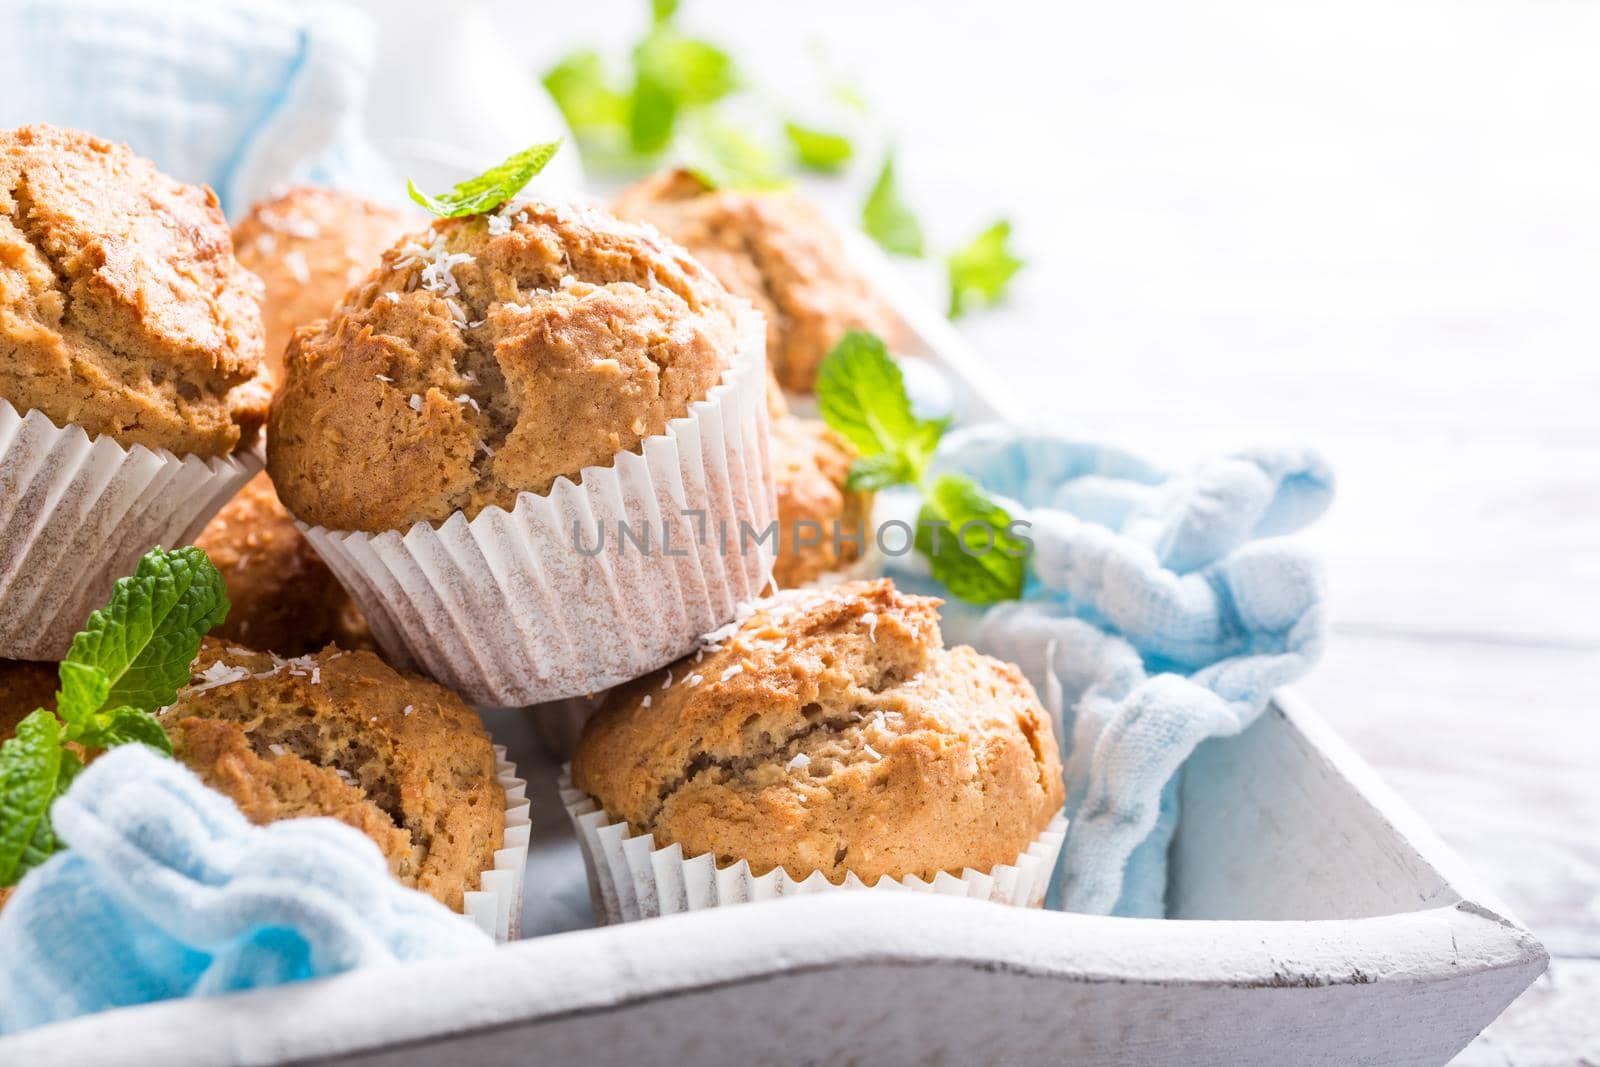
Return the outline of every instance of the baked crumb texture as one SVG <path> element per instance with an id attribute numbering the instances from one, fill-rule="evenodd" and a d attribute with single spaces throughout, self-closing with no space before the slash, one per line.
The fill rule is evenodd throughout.
<path id="1" fill-rule="evenodd" d="M 206 526 L 194 543 L 208 554 L 223 576 L 231 606 L 225 621 L 210 632 L 216 638 L 288 656 L 303 655 L 331 643 L 348 650 L 374 647 L 363 615 L 294 523 L 276 495 L 268 475 L 259 472 Z"/>
<path id="2" fill-rule="evenodd" d="M 39 410 L 58 426 L 77 425 L 93 437 L 107 435 L 119 443 L 206 457 L 223 455 L 252 442 L 266 413 L 270 390 L 261 374 L 260 282 L 237 262 L 216 196 L 208 188 L 178 183 L 126 148 L 72 130 L 32 125 L 0 133 L 0 394 L 21 412 Z"/>
<path id="3" fill-rule="evenodd" d="M 668 169 L 624 190 L 613 206 L 619 217 L 649 222 L 690 251 L 732 292 L 752 302 L 768 321 L 768 360 L 782 387 L 793 392 L 811 393 L 820 363 L 847 330 L 854 328 L 877 333 L 894 349 L 900 341 L 901 328 L 896 317 L 848 262 L 837 234 L 816 207 L 792 193 L 710 189 L 687 171 Z"/>
<path id="4" fill-rule="evenodd" d="M 1012 864 L 1048 825 L 1063 803 L 1061 767 L 1049 719 L 1020 670 L 962 647 L 942 648 L 935 599 L 901 594 L 887 580 L 781 593 L 711 638 L 701 652 L 614 692 L 585 730 L 572 765 L 572 781 L 636 834 L 652 833 L 659 848 L 677 842 L 688 856 L 713 854 L 719 866 L 746 860 L 757 877 L 779 866 L 797 880 L 819 871 L 836 884 L 850 872 L 866 882 Z"/>
<path id="5" fill-rule="evenodd" d="M 497 780 L 495 752 L 478 716 L 447 689 L 422 679 L 397 673 L 372 653 L 330 650 L 288 660 L 208 640 L 194 664 L 192 682 L 160 717 L 179 759 L 212 787 L 232 798 L 251 822 L 262 824 L 294 817 L 330 816 L 359 829 L 377 843 L 398 880 L 461 912 L 464 893 L 478 888 L 479 874 L 491 868 L 505 833 L 505 793 Z"/>
<path id="6" fill-rule="evenodd" d="M 265 289 L 262 311 L 265 339 L 264 360 L 273 381 L 281 381 L 285 348 L 295 329 L 332 315 L 346 291 L 366 278 L 378 265 L 383 252 L 423 222 L 419 218 L 337 190 L 296 186 L 257 204 L 233 230 L 233 242 L 239 262 L 263 281 Z"/>
<path id="7" fill-rule="evenodd" d="M 771 421 L 779 532 L 773 576 L 780 588 L 794 588 L 849 567 L 861 558 L 866 540 L 874 535 L 866 526 L 871 516 L 873 494 L 846 489 L 846 481 L 855 453 L 848 443 L 819 420 L 776 414 Z"/>
<path id="8" fill-rule="evenodd" d="M 651 228 L 621 223 L 607 214 L 574 205 L 513 201 L 495 214 L 439 221 L 385 253 L 379 270 L 348 292 L 329 320 L 295 332 L 287 350 L 285 380 L 274 406 L 269 444 L 272 477 L 288 510 L 307 523 L 337 530 L 380 532 L 464 514 L 469 520 L 490 505 L 511 511 L 520 492 L 545 494 L 559 477 L 577 480 L 586 466 L 609 466 L 619 453 L 637 450 L 719 382 L 736 350 L 736 303 L 705 269 Z"/>

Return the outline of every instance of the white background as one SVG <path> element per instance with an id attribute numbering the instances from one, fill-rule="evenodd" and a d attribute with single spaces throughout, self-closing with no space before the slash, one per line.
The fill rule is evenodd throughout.
<path id="1" fill-rule="evenodd" d="M 902 184 L 937 244 L 947 247 L 1007 214 L 1029 265 L 1004 309 L 963 320 L 967 335 L 1041 421 L 1110 438 L 1181 464 L 1240 443 L 1287 437 L 1322 447 L 1342 477 L 1339 502 L 1311 538 L 1329 559 L 1336 631 L 1325 661 L 1302 690 L 1487 878 L 1559 957 L 1548 976 L 1458 1062 L 1562 1065 L 1600 1056 L 1600 396 L 1600 5 L 1591 2 L 1051 3 L 686 2 L 682 22 L 731 48 L 770 107 L 821 120 L 844 121 L 821 102 L 829 71 L 845 73 L 871 105 L 873 130 L 897 143 Z M 580 43 L 622 49 L 641 27 L 643 3 L 497 4 L 508 49 L 532 71 Z M 852 221 L 877 148 L 853 176 L 814 190 L 845 221 Z M 937 269 L 911 267 L 941 302 Z"/>

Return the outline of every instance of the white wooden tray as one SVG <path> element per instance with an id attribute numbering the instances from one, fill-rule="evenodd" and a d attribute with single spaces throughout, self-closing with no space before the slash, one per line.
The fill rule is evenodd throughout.
<path id="1" fill-rule="evenodd" d="M 374 970 L 233 997 L 169 1002 L 90 1016 L 0 1041 L 0 1065 L 465 1064 L 583 1063 L 1064 1062 L 1091 1064 L 1433 1065 L 1447 1061 L 1544 970 L 1547 953 L 1311 710 L 1287 693 L 1238 738 L 1207 743 L 1196 755 L 1214 788 L 1185 790 L 1170 872 L 1168 921 L 1102 918 L 923 896 L 828 895 L 754 904 L 591 930 L 581 861 L 554 794 L 554 768 L 525 718 L 501 712 L 488 725 L 529 777 L 535 824 L 520 942 L 481 956 Z M 1016 414 L 971 371 L 971 357 L 942 318 L 923 314 L 873 249 L 853 246 L 933 358 L 962 381 L 956 395 L 963 421 Z"/>

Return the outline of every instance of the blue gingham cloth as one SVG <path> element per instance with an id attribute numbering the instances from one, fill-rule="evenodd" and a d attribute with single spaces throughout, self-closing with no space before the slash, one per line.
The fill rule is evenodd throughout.
<path id="1" fill-rule="evenodd" d="M 251 825 L 229 799 L 203 786 L 187 768 L 138 745 L 126 745 L 103 755 L 80 774 L 52 809 L 53 828 L 70 847 L 27 875 L 0 914 L 0 1035 L 99 1010 L 183 996 L 224 993 L 334 974 L 367 965 L 492 949 L 493 941 L 472 922 L 393 879 L 377 846 L 363 834 L 333 819 L 295 819 L 258 827 Z"/>
<path id="2" fill-rule="evenodd" d="M 243 212 L 280 182 L 305 181 L 390 197 L 401 185 L 362 132 L 361 119 L 373 57 L 373 28 L 362 13 L 333 2 L 295 4 L 254 0 L 11 0 L 0 5 L 0 70 L 6 71 L 6 90 L 0 94 L 0 129 L 41 122 L 81 129 L 109 140 L 124 142 L 175 178 L 212 186 L 231 218 Z"/>
<path id="3" fill-rule="evenodd" d="M 1064 908 L 1091 913 L 1157 917 L 1164 913 L 1167 850 L 1179 816 L 1177 776 L 1199 742 L 1240 732 L 1260 714 L 1274 689 L 1302 676 L 1319 654 L 1325 630 L 1323 574 L 1314 556 L 1285 536 L 1315 520 L 1332 501 L 1333 475 L 1318 454 L 1302 448 L 1263 448 L 1214 459 L 1186 472 L 1170 472 L 1110 445 L 988 425 L 955 433 L 940 447 L 936 469 L 967 474 L 1010 505 L 1013 517 L 1029 520 L 1034 544 L 1024 598 L 981 611 L 950 601 L 943 610 L 947 643 L 964 642 L 1022 667 L 1060 720 L 1070 823 L 1056 895 Z M 935 585 L 912 557 L 897 557 L 889 565 L 908 587 L 927 589 Z"/>

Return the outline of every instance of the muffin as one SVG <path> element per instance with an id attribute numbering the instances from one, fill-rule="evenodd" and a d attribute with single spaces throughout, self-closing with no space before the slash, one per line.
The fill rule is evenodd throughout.
<path id="1" fill-rule="evenodd" d="M 378 845 L 398 880 L 461 912 L 508 839 L 507 796 L 499 778 L 496 753 L 477 715 L 449 691 L 429 681 L 397 673 L 374 654 L 333 649 L 290 660 L 226 645 L 208 638 L 193 666 L 191 683 L 159 717 L 178 758 L 209 786 L 230 797 L 253 823 L 263 824 L 287 818 L 329 816 L 362 831 Z M 526 847 L 525 818 L 519 843 Z"/>
<path id="2" fill-rule="evenodd" d="M 223 575 L 231 607 L 226 620 L 210 632 L 214 637 L 287 656 L 302 655 L 331 643 L 346 649 L 370 648 L 371 638 L 362 613 L 297 528 L 278 498 L 265 471 L 253 478 L 217 515 L 195 541 Z"/>
<path id="3" fill-rule="evenodd" d="M 758 532 L 771 523 L 772 499 L 760 319 L 683 251 L 650 230 L 580 207 L 520 201 L 494 214 L 443 220 L 384 254 L 380 268 L 348 293 L 330 318 L 293 334 L 270 426 L 268 467 L 282 500 L 364 610 L 383 649 L 396 663 L 415 663 L 477 704 L 519 705 L 594 692 L 668 662 L 693 645 L 696 635 L 731 618 L 736 602 L 757 595 L 771 571 L 770 543 L 727 547 L 743 523 Z M 594 634 L 619 632 L 631 640 L 594 643 Z M 621 524 L 656 547 L 624 541 Z"/>
<path id="4" fill-rule="evenodd" d="M 755 192 L 709 188 L 687 170 L 665 170 L 620 193 L 613 208 L 620 217 L 648 222 L 682 244 L 733 292 L 750 300 L 767 320 L 769 361 L 780 384 L 790 392 L 811 393 L 820 363 L 848 329 L 873 331 L 893 344 L 900 331 L 898 320 L 847 261 L 840 240 L 825 218 L 811 204 L 790 192 Z"/>
<path id="5" fill-rule="evenodd" d="M 819 420 L 799 418 L 787 412 L 780 394 L 770 412 L 778 528 L 773 579 L 780 588 L 793 588 L 842 573 L 859 563 L 874 532 L 867 527 L 872 513 L 873 494 L 846 488 L 849 471 L 856 454 L 850 444 Z"/>
<path id="6" fill-rule="evenodd" d="M 69 130 L 32 125 L 0 133 L 0 494 L 14 504 L 0 518 L 0 655 L 28 659 L 59 659 L 88 611 L 104 602 L 114 580 L 156 543 L 186 543 L 260 464 L 248 451 L 257 436 L 269 395 L 261 370 L 260 282 L 236 261 L 224 219 L 210 190 L 176 182 L 127 149 Z"/>
<path id="7" fill-rule="evenodd" d="M 420 223 L 416 217 L 337 190 L 301 186 L 292 188 L 257 204 L 233 230 L 233 241 L 240 263 L 260 278 L 265 286 L 262 314 L 265 331 L 264 361 L 274 381 L 282 379 L 284 352 L 293 330 L 330 314 L 346 291 L 376 266 L 382 253 Z"/>
<path id="8" fill-rule="evenodd" d="M 700 652 L 616 691 L 586 727 L 572 764 L 568 802 L 595 873 L 602 912 L 614 919 L 820 888 L 873 886 L 881 881 L 1020 903 L 1039 904 L 1064 830 L 1061 767 L 1049 717 L 1019 670 L 964 647 L 943 648 L 934 599 L 902 594 L 884 580 L 783 593 L 761 603 L 747 618 L 711 636 Z M 650 836 L 651 847 L 618 851 L 601 834 Z M 635 883 L 633 864 L 677 869 L 673 878 Z M 637 897 L 630 885 L 655 883 L 655 899 Z M 606 855 L 623 856 L 621 873 L 606 863 Z"/>

